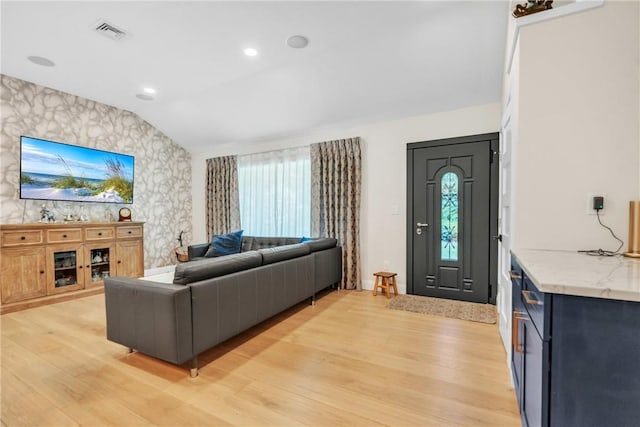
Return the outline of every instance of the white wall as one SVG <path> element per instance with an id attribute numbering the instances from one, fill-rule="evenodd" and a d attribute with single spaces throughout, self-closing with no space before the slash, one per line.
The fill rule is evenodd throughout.
<path id="1" fill-rule="evenodd" d="M 206 159 L 220 155 L 244 154 L 309 144 L 328 140 L 360 136 L 363 154 L 363 172 L 361 222 L 362 274 L 364 288 L 372 289 L 372 274 L 376 271 L 387 269 L 398 273 L 398 285 L 402 293 L 406 287 L 406 143 L 499 131 L 500 120 L 500 103 L 491 104 L 435 114 L 412 117 L 349 128 L 320 131 L 296 138 L 250 145 L 230 144 L 213 148 L 210 152 L 192 155 L 193 187 L 193 218 L 194 242 L 206 242 L 205 215 L 205 205 Z M 398 214 L 392 214 L 395 206 Z"/>
<path id="2" fill-rule="evenodd" d="M 605 195 L 605 209 L 602 218 L 626 244 L 628 232 L 628 202 L 640 197 L 639 164 L 640 153 L 639 64 L 640 40 L 638 2 L 605 2 L 604 7 L 522 28 L 520 35 L 520 77 L 518 102 L 519 120 L 515 191 L 517 247 L 542 248 L 568 250 L 600 248 L 613 250 L 618 246 L 607 230 L 599 226 L 595 215 L 587 213 L 588 194 Z"/>

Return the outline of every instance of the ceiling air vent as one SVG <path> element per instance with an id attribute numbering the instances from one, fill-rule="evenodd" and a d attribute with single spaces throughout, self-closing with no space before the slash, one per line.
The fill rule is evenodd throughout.
<path id="1" fill-rule="evenodd" d="M 110 39 L 117 41 L 127 37 L 129 35 L 124 31 L 111 24 L 105 20 L 100 20 L 92 27 L 96 32 Z"/>

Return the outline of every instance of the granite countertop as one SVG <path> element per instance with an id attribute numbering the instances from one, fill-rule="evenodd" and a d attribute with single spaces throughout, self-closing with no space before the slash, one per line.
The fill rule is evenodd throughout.
<path id="1" fill-rule="evenodd" d="M 527 249 L 518 249 L 511 252 L 525 272 L 541 292 L 640 302 L 640 259 L 636 259 L 619 256 L 612 257 L 592 256 L 570 251 L 542 250 Z"/>

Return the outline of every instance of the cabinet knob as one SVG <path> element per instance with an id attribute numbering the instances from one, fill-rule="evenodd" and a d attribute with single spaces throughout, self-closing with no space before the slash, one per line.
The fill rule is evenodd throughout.
<path id="1" fill-rule="evenodd" d="M 67 238 L 67 235 L 65 234 L 64 233 L 63 238 Z"/>
<path id="2" fill-rule="evenodd" d="M 132 234 L 132 231 L 128 231 L 128 234 Z"/>
<path id="3" fill-rule="evenodd" d="M 40 274 L 44 274 L 45 273 L 44 270 L 40 270 Z"/>
<path id="4" fill-rule="evenodd" d="M 81 265 L 79 265 L 78 268 L 81 269 L 84 267 Z"/>
<path id="5" fill-rule="evenodd" d="M 86 265 L 86 268 L 90 268 L 90 265 Z"/>
<path id="6" fill-rule="evenodd" d="M 26 236 L 21 236 L 20 239 L 22 240 L 26 240 Z"/>
<path id="7" fill-rule="evenodd" d="M 98 236 L 102 236 L 102 232 L 100 232 L 99 231 Z"/>
<path id="8" fill-rule="evenodd" d="M 121 262 L 121 260 L 118 260 L 117 263 L 120 264 Z"/>

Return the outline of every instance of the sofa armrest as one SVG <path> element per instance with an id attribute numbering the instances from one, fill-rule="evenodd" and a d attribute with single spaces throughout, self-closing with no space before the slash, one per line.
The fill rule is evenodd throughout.
<path id="1" fill-rule="evenodd" d="M 122 277 L 110 277 L 105 279 L 105 295 L 107 334 L 107 339 L 143 353 L 176 364 L 181 364 L 193 358 L 193 345 L 191 315 L 191 292 L 189 287 Z"/>
<path id="2" fill-rule="evenodd" d="M 342 278 L 342 248 L 338 246 L 312 253 L 315 259 L 315 268 L 314 289 L 317 292 L 325 288 L 339 283 Z"/>
<path id="3" fill-rule="evenodd" d="M 188 256 L 189 260 L 194 260 L 192 259 L 197 258 L 204 257 L 209 247 L 209 243 L 205 243 L 203 244 L 189 245 L 188 248 Z"/>

